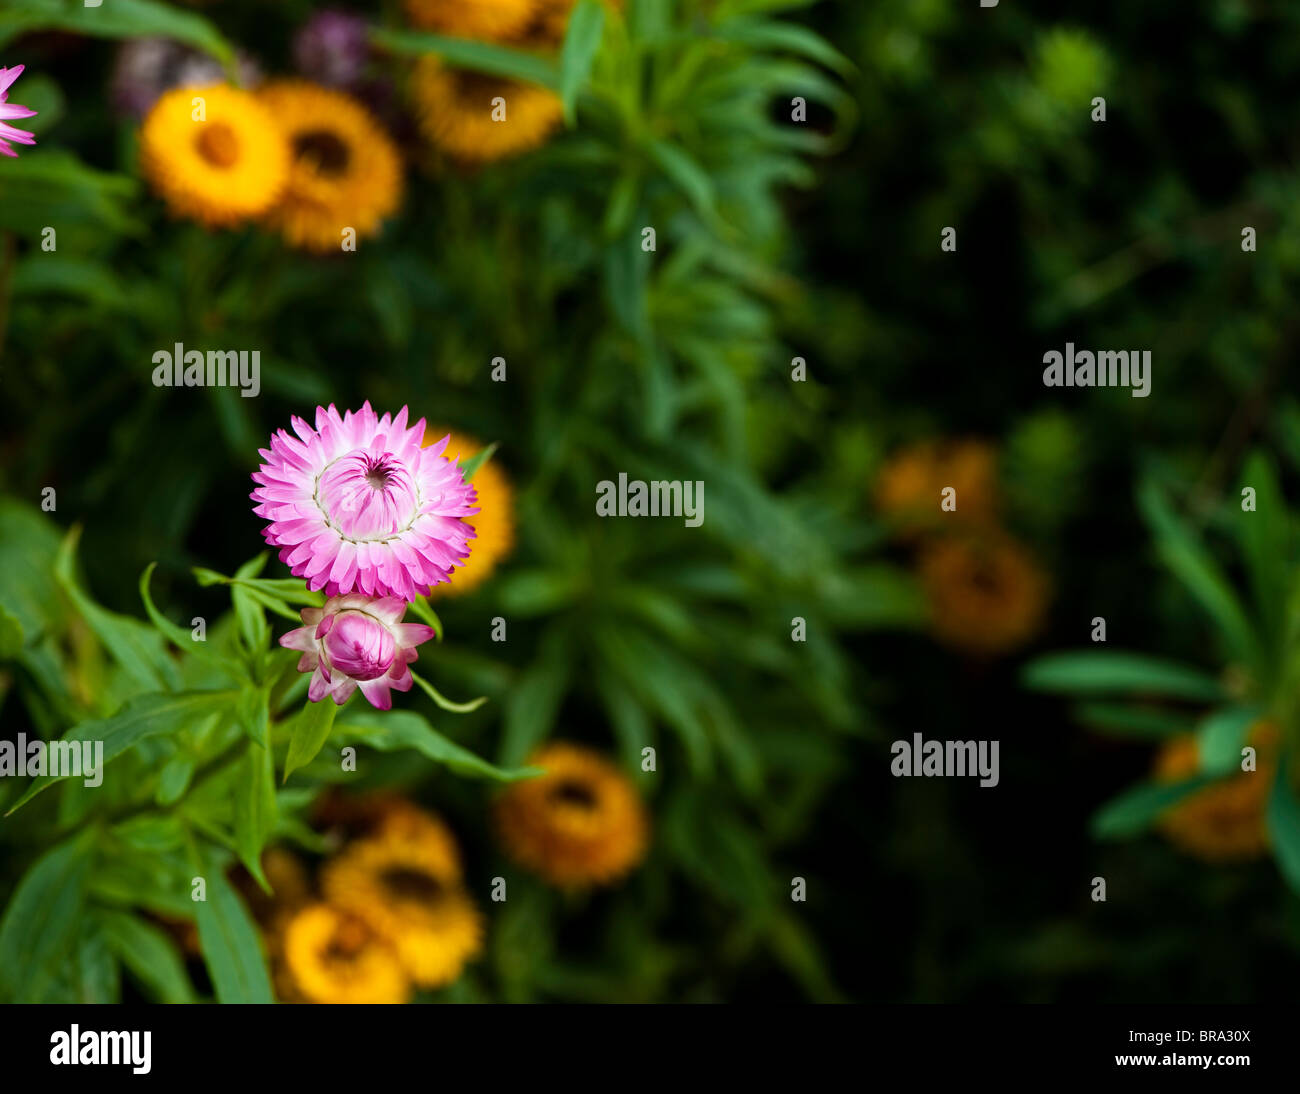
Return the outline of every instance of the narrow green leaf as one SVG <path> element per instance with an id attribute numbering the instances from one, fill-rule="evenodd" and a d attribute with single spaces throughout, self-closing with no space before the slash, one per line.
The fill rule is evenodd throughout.
<path id="1" fill-rule="evenodd" d="M 269 684 L 258 687 L 248 685 L 240 692 L 236 705 L 236 717 L 248 738 L 263 748 L 269 747 L 269 725 L 270 721 L 269 702 Z"/>
<path id="2" fill-rule="evenodd" d="M 604 6 L 601 0 L 579 0 L 570 15 L 562 48 L 560 62 L 559 88 L 566 121 L 572 126 L 577 98 L 588 78 L 603 35 L 605 15 Z"/>
<path id="3" fill-rule="evenodd" d="M 440 734 L 421 715 L 408 711 L 393 711 L 381 712 L 357 710 L 345 712 L 335 728 L 339 736 L 382 751 L 414 750 L 460 775 L 504 782 L 535 776 L 538 769 L 521 767 L 507 768 L 494 765 Z"/>
<path id="4" fill-rule="evenodd" d="M 1074 712 L 1075 719 L 1082 724 L 1100 732 L 1119 737 L 1144 740 L 1161 740 L 1191 732 L 1194 725 L 1186 714 L 1162 709 L 1107 702 L 1092 702 L 1078 705 Z"/>
<path id="5" fill-rule="evenodd" d="M 248 871 L 265 891 L 270 893 L 271 889 L 262 869 L 261 860 L 262 851 L 276 824 L 278 812 L 274 781 L 273 758 L 270 750 L 250 741 L 247 746 L 234 794 L 234 821 L 235 839 L 241 860 Z"/>
<path id="6" fill-rule="evenodd" d="M 205 865 L 195 865 L 205 879 L 206 901 L 194 901 L 200 944 L 218 1000 L 222 1003 L 271 1003 L 275 1001 L 260 945 L 258 932 L 244 905 L 215 862 L 210 861 Z"/>
<path id="7" fill-rule="evenodd" d="M 196 641 L 192 633 L 173 623 L 159 612 L 152 599 L 150 589 L 151 577 L 158 563 L 149 563 L 141 577 L 139 584 L 140 594 L 148 616 L 160 633 L 181 650 L 217 667 L 234 679 L 241 679 L 244 674 L 241 666 L 236 662 L 209 649 L 206 642 Z"/>
<path id="8" fill-rule="evenodd" d="M 291 772 L 311 762 L 323 747 L 333 727 L 338 709 L 337 704 L 327 696 L 319 702 L 307 701 L 300 712 L 293 718 L 290 728 L 290 738 L 283 778 L 286 782 Z"/>
<path id="9" fill-rule="evenodd" d="M 103 741 L 102 763 L 106 766 L 115 758 L 143 740 L 168 733 L 178 733 L 198 720 L 233 704 L 236 692 L 203 690 L 188 692 L 147 694 L 128 701 L 118 712 L 108 718 L 84 722 L 65 733 L 61 741 Z M 46 775 L 35 779 L 22 796 L 8 811 L 7 816 L 51 785 L 67 777 Z"/>
<path id="10" fill-rule="evenodd" d="M 160 929 L 129 913 L 112 910 L 101 910 L 97 915 L 101 929 L 109 946 L 132 976 L 156 1002 L 185 1004 L 195 1002 L 194 992 L 177 947 L 170 937 Z"/>
<path id="11" fill-rule="evenodd" d="M 1198 748 L 1201 770 L 1209 773 L 1222 774 L 1240 770 L 1242 748 L 1245 743 L 1248 730 L 1260 717 L 1259 709 L 1248 707 L 1227 707 L 1212 712 L 1203 719 L 1198 729 Z"/>
<path id="12" fill-rule="evenodd" d="M 1032 690 L 1081 694 L 1099 694 L 1132 692 L 1166 696 L 1191 701 L 1214 701 L 1223 698 L 1222 686 L 1213 677 L 1199 670 L 1173 661 L 1122 651 L 1079 651 L 1048 655 L 1031 662 L 1022 672 L 1022 685 Z"/>
<path id="13" fill-rule="evenodd" d="M 0 661 L 16 659 L 21 653 L 24 645 L 24 633 L 21 621 L 13 614 L 0 605 Z"/>
<path id="14" fill-rule="evenodd" d="M 1182 781 L 1169 783 L 1143 783 L 1126 791 L 1103 806 L 1094 814 L 1090 825 L 1093 835 L 1099 839 L 1118 839 L 1135 835 L 1146 829 L 1163 812 L 1196 791 L 1210 785 L 1214 780 L 1213 776 L 1203 775 Z"/>
<path id="15" fill-rule="evenodd" d="M 499 447 L 499 442 L 493 442 L 482 449 L 472 457 L 465 460 L 460 464 L 465 481 L 471 481 L 479 468 L 490 459 Z"/>
<path id="16" fill-rule="evenodd" d="M 1287 777 L 1288 765 L 1285 755 L 1278 768 L 1266 815 L 1268 829 L 1278 866 L 1291 889 L 1300 895 L 1300 799 Z"/>
<path id="17" fill-rule="evenodd" d="M 4 11 L 0 11 L 0 46 L 20 35 L 39 30 L 59 30 L 93 37 L 112 38 L 164 37 L 181 42 L 208 53 L 227 64 L 233 63 L 234 51 L 229 43 L 208 20 L 195 13 L 178 10 L 171 5 L 153 0 L 112 0 L 91 7 L 80 0 L 7 0 Z"/>
<path id="18" fill-rule="evenodd" d="M 534 83 L 556 90 L 559 85 L 559 73 L 554 62 L 540 55 L 466 38 L 447 37 L 423 32 L 376 29 L 371 31 L 371 41 L 377 46 L 397 53 L 418 55 L 435 54 L 451 66 Z"/>
<path id="19" fill-rule="evenodd" d="M 60 965 L 75 943 L 85 901 L 95 831 L 88 830 L 45 853 L 23 877 L 9 902 L 0 925 L 0 1000 L 11 1002 L 41 1002 L 55 983 Z"/>
<path id="20" fill-rule="evenodd" d="M 1203 544 L 1176 514 L 1159 485 L 1149 476 L 1140 485 L 1138 493 L 1139 506 L 1155 534 L 1157 553 L 1168 568 L 1177 577 L 1211 617 L 1224 639 L 1228 651 L 1253 667 L 1259 667 L 1260 649 L 1256 635 L 1234 590 Z"/>
<path id="21" fill-rule="evenodd" d="M 54 570 L 55 577 L 96 636 L 135 681 L 143 687 L 153 690 L 176 690 L 180 685 L 180 675 L 177 665 L 168 654 L 165 645 L 153 628 L 138 620 L 111 612 L 97 604 L 78 587 L 74 574 L 75 554 L 81 531 L 80 526 L 74 526 L 63 540 L 57 555 Z"/>

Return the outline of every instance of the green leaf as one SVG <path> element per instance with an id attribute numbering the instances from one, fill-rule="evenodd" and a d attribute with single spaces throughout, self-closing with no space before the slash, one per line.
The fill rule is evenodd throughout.
<path id="1" fill-rule="evenodd" d="M 28 641 L 33 640 L 66 616 L 52 568 L 61 540 L 60 530 L 38 509 L 0 496 L 0 602 L 19 622 Z"/>
<path id="2" fill-rule="evenodd" d="M 251 741 L 264 748 L 269 747 L 269 726 L 270 722 L 269 701 L 269 685 L 255 687 L 250 685 L 245 687 L 239 694 L 236 704 L 236 715 L 242 728 Z"/>
<path id="3" fill-rule="evenodd" d="M 1191 732 L 1193 725 L 1186 714 L 1155 708 L 1133 706 L 1121 703 L 1093 702 L 1078 705 L 1074 712 L 1076 720 L 1092 729 L 1118 737 L 1145 740 L 1161 740 Z"/>
<path id="4" fill-rule="evenodd" d="M 146 694 L 130 700 L 112 717 L 84 722 L 65 733 L 61 741 L 101 741 L 103 746 L 102 762 L 104 766 L 141 741 L 164 734 L 177 734 L 197 721 L 233 704 L 237 693 L 231 691 L 200 690 L 191 692 Z M 10 814 L 47 788 L 67 776 L 38 776 L 5 815 Z"/>
<path id="5" fill-rule="evenodd" d="M 150 591 L 151 577 L 158 563 L 154 562 L 148 565 L 140 578 L 139 591 L 148 616 L 159 632 L 181 650 L 217 667 L 237 681 L 245 676 L 241 665 L 231 659 L 224 657 L 208 648 L 206 642 L 195 641 L 192 633 L 173 623 L 159 612 L 152 599 Z"/>
<path id="6" fill-rule="evenodd" d="M 534 768 L 495 766 L 440 734 L 421 715 L 408 711 L 383 711 L 346 711 L 335 728 L 340 737 L 356 741 L 381 751 L 413 750 L 463 776 L 483 778 L 504 782 L 530 777 L 540 773 Z"/>
<path id="7" fill-rule="evenodd" d="M 369 34 L 373 44 L 397 53 L 418 55 L 435 54 L 451 66 L 533 83 L 555 90 L 559 87 L 559 72 L 554 62 L 540 55 L 475 40 L 441 36 L 424 32 L 375 29 Z"/>
<path id="8" fill-rule="evenodd" d="M 430 683 L 412 671 L 414 682 L 442 709 L 456 713 L 469 713 L 481 707 L 487 700 L 486 695 L 463 703 L 453 702 L 445 697 Z"/>
<path id="9" fill-rule="evenodd" d="M 209 21 L 194 13 L 181 11 L 168 4 L 149 0 L 111 0 L 89 8 L 83 0 L 7 0 L 5 8 L 0 14 L 0 45 L 7 44 L 19 35 L 39 30 L 56 30 L 103 38 L 167 37 L 213 55 L 227 65 L 233 63 L 234 50 Z"/>
<path id="10" fill-rule="evenodd" d="M 23 877 L 8 904 L 0 928 L 0 999 L 9 1002 L 41 1002 L 55 984 L 61 964 L 75 943 L 85 901 L 95 830 L 88 830 L 45 853 Z"/>
<path id="11" fill-rule="evenodd" d="M 109 611 L 98 605 L 78 587 L 73 573 L 76 547 L 82 530 L 77 526 L 70 530 L 60 546 L 54 568 L 55 579 L 71 599 L 87 624 L 116 660 L 139 685 L 150 690 L 176 690 L 180 685 L 179 671 L 161 638 L 151 627 L 138 620 Z"/>
<path id="12" fill-rule="evenodd" d="M 1139 506 L 1155 533 L 1157 552 L 1164 563 L 1198 601 L 1215 623 L 1231 653 L 1253 667 L 1258 667 L 1260 650 L 1256 635 L 1232 587 L 1201 542 L 1174 512 L 1163 491 L 1153 478 L 1143 479 L 1138 494 Z"/>
<path id="13" fill-rule="evenodd" d="M 1239 537 L 1253 594 L 1255 609 L 1267 635 L 1275 642 L 1279 642 L 1284 634 L 1288 590 L 1294 586 L 1293 576 L 1296 564 L 1290 527 L 1290 516 L 1273 461 L 1263 453 L 1256 450 L 1248 459 L 1243 471 L 1240 486 L 1255 490 L 1255 511 L 1242 511 L 1239 504 L 1232 508 L 1232 520 L 1240 529 Z"/>
<path id="14" fill-rule="evenodd" d="M 1094 836 L 1099 839 L 1117 839 L 1132 836 L 1144 830 L 1163 812 L 1189 795 L 1211 784 L 1214 780 L 1214 776 L 1202 775 L 1183 781 L 1167 783 L 1144 783 L 1130 789 L 1101 807 L 1093 816 L 1090 827 Z"/>
<path id="15" fill-rule="evenodd" d="M 76 969 L 76 1002 L 101 1005 L 119 1003 L 121 991 L 120 968 L 116 957 L 102 933 L 93 923 L 90 930 L 78 940 L 75 965 Z"/>
<path id="16" fill-rule="evenodd" d="M 1208 773 L 1225 774 L 1239 770 L 1242 758 L 1241 749 L 1246 742 L 1247 732 L 1260 717 L 1260 710 L 1249 707 L 1228 707 L 1213 711 L 1203 719 L 1198 729 L 1198 751 L 1201 770 Z"/>
<path id="17" fill-rule="evenodd" d="M 293 718 L 290 727 L 290 738 L 283 777 L 286 782 L 291 772 L 311 762 L 324 746 L 334 724 L 338 706 L 329 696 L 318 702 L 307 701 L 300 712 Z"/>
<path id="18" fill-rule="evenodd" d="M 561 53 L 559 80 L 559 88 L 566 121 L 572 126 L 577 97 L 588 78 L 603 35 L 605 15 L 604 6 L 601 0 L 579 0 L 570 15 Z"/>
<path id="19" fill-rule="evenodd" d="M 499 446 L 499 442 L 493 442 L 468 459 L 461 463 L 462 474 L 465 481 L 471 481 L 479 468 L 495 453 Z"/>
<path id="20" fill-rule="evenodd" d="M 206 865 L 195 865 L 205 879 L 207 900 L 194 902 L 200 944 L 219 1003 L 271 1003 L 275 1001 L 260 945 L 258 932 L 244 905 L 215 862 L 210 859 Z"/>
<path id="21" fill-rule="evenodd" d="M 235 839 L 241 860 L 251 875 L 268 894 L 272 891 L 262 869 L 261 862 L 262 851 L 274 828 L 278 817 L 272 754 L 268 748 L 249 741 L 235 787 L 234 802 L 234 823 Z"/>
<path id="22" fill-rule="evenodd" d="M 0 661 L 16 659 L 21 653 L 24 645 L 24 633 L 22 624 L 18 617 L 7 610 L 0 604 Z"/>
<path id="23" fill-rule="evenodd" d="M 275 579 L 229 577 L 204 567 L 194 567 L 192 571 L 200 585 L 206 587 L 220 584 L 241 586 L 252 592 L 259 592 L 281 601 L 306 606 L 320 607 L 325 603 L 323 592 L 309 590 L 304 581 L 295 578 Z"/>
<path id="24" fill-rule="evenodd" d="M 1202 671 L 1168 660 L 1122 651 L 1080 651 L 1048 655 L 1030 663 L 1022 672 L 1022 685 L 1032 690 L 1081 694 L 1101 694 L 1121 692 L 1135 692 L 1194 701 L 1215 701 L 1223 698 L 1223 689 L 1217 680 Z"/>
<path id="25" fill-rule="evenodd" d="M 1294 892 L 1300 895 L 1300 801 L 1287 776 L 1288 766 L 1285 755 L 1278 768 L 1266 815 L 1268 829 L 1278 865 L 1285 879 Z"/>
<path id="26" fill-rule="evenodd" d="M 804 57 L 846 76 L 856 73 L 856 66 L 822 37 L 809 29 L 795 24 L 760 18 L 736 18 L 722 24 L 714 30 L 712 36 L 720 40 L 742 44 L 766 51 L 783 51 Z"/>
<path id="27" fill-rule="evenodd" d="M 708 222 L 716 217 L 716 196 L 713 181 L 709 174 L 692 156 L 679 146 L 664 140 L 652 140 L 649 145 L 649 151 L 652 159 L 684 194 L 701 217 Z"/>
<path id="28" fill-rule="evenodd" d="M 161 1003 L 195 1003 L 194 992 L 176 945 L 164 931 L 128 913 L 104 910 L 97 913 L 100 928 L 110 948 L 127 970 L 154 1000 Z"/>
<path id="29" fill-rule="evenodd" d="M 501 762 L 507 764 L 520 764 L 550 734 L 569 684 L 571 668 L 567 654 L 568 644 L 559 632 L 551 631 L 546 637 L 539 658 L 523 672 L 506 701 L 504 715 L 504 730 L 499 754 Z"/>

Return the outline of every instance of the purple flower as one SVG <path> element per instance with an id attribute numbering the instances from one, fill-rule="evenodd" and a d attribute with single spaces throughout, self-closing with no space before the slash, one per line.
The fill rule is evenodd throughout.
<path id="1" fill-rule="evenodd" d="M 7 102 L 8 90 L 22 73 L 25 66 L 19 65 L 11 68 L 0 67 L 0 154 L 16 158 L 18 154 L 9 142 L 27 145 L 35 145 L 34 134 L 17 128 L 8 124 L 9 120 L 34 116 L 37 112 L 29 108 Z"/>
<path id="2" fill-rule="evenodd" d="M 391 690 L 409 691 L 414 681 L 408 665 L 419 657 L 415 647 L 435 635 L 428 625 L 400 623 L 407 604 L 398 597 L 372 597 L 356 593 L 330 598 L 323 608 L 307 608 L 300 611 L 304 625 L 282 636 L 280 645 L 303 652 L 298 665 L 299 672 L 313 672 L 308 694 L 311 702 L 318 702 L 328 694 L 341 706 L 357 688 L 374 707 L 385 710 L 392 708 Z"/>
<path id="3" fill-rule="evenodd" d="M 293 42 L 293 55 L 298 70 L 305 76 L 320 84 L 342 89 L 354 89 L 360 79 L 368 57 L 367 24 L 365 18 L 335 10 L 326 10 L 315 14 L 298 30 Z"/>
<path id="4" fill-rule="evenodd" d="M 126 117 L 143 118 L 163 93 L 177 86 L 203 87 L 225 82 L 226 74 L 220 63 L 208 55 L 167 38 L 147 37 L 128 41 L 118 51 L 110 81 L 110 95 L 116 112 Z M 253 86 L 261 80 L 260 67 L 249 57 L 241 52 L 236 60 L 239 79 L 244 86 Z"/>

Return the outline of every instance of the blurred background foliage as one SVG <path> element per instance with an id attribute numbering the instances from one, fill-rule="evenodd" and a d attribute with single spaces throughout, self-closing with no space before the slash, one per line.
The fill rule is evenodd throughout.
<path id="1" fill-rule="evenodd" d="M 1230 653 L 1159 561 L 1134 493 L 1153 461 L 1194 523 L 1228 500 L 1252 448 L 1294 468 L 1300 452 L 1300 411 L 1285 381 L 1295 333 L 1288 297 L 1300 260 L 1288 96 L 1300 10 L 1247 0 L 1095 4 L 1070 16 L 934 1 L 632 0 L 607 12 L 568 127 L 532 154 L 472 168 L 429 153 L 400 107 L 383 115 L 408 164 L 401 213 L 355 253 L 312 259 L 255 228 L 214 233 L 172 218 L 139 178 L 135 120 L 115 115 L 106 92 L 118 44 L 88 10 L 54 0 L 13 0 L 0 15 L 0 60 L 28 65 L 14 99 L 37 108 L 38 146 L 0 168 L 0 378 L 3 606 L 35 620 L 2 676 L 4 732 L 62 732 L 76 712 L 44 710 L 31 638 L 53 635 L 53 674 L 90 706 L 111 706 L 114 668 L 53 568 L 62 528 L 79 522 L 84 586 L 109 610 L 142 616 L 137 577 L 154 560 L 153 595 L 168 618 L 221 615 L 226 591 L 193 585 L 191 566 L 233 573 L 258 546 L 247 477 L 271 431 L 320 403 L 398 409 L 489 442 L 514 488 L 515 551 L 474 592 L 437 601 L 446 639 L 424 656 L 440 689 L 491 701 L 453 719 L 415 692 L 400 702 L 482 757 L 511 767 L 550 737 L 581 741 L 615 758 L 646 799 L 653 831 L 647 861 L 620 886 L 573 896 L 528 880 L 503 860 L 489 821 L 492 790 L 406 752 L 369 753 L 349 788 L 398 790 L 445 817 L 463 847 L 468 883 L 487 912 L 487 954 L 437 998 L 660 1000 L 1258 999 L 1281 994 L 1300 943 L 1300 909 L 1269 860 L 1210 866 L 1153 836 L 1094 843 L 1089 817 L 1152 770 L 1153 740 L 1093 733 L 1057 699 L 1020 686 L 1026 656 L 1087 643 L 1093 617 L 1107 618 L 1110 643 L 1224 673 Z M 292 70 L 291 41 L 316 5 L 120 3 L 114 39 L 167 33 L 227 59 L 237 46 L 270 74 Z M 890 777 L 888 742 L 912 735 L 1002 740 L 1001 785 Z M 1064 344 L 1153 350 L 1152 395 L 1042 387 L 1041 354 Z M 261 350 L 262 394 L 152 387 L 152 353 L 175 344 Z M 596 518 L 595 483 L 619 475 L 705 482 L 705 524 Z M 5 893 L 61 830 L 49 806 L 2 822 Z M 385 27 L 369 63 L 402 89 L 421 42 L 394 5 L 352 8 Z M 955 475 L 988 503 L 941 535 L 911 515 Z M 297 793 L 275 838 L 311 861 L 325 854 L 310 793 Z M 31 512 L 47 486 L 58 490 L 52 520 Z M 298 786 L 316 790 L 340 778 L 315 766 Z M 496 875 L 515 885 L 504 905 L 486 902 Z M 58 225 L 58 251 L 40 251 L 42 226 Z M 1108 878 L 1107 903 L 1090 901 L 1092 877 Z M 659 750 L 656 774 L 640 771 L 643 746 Z M 793 877 L 807 879 L 807 902 L 789 901 Z M 1258 230 L 1258 251 L 1242 252 L 1243 227 Z M 542 55 L 561 74 L 567 48 Z"/>

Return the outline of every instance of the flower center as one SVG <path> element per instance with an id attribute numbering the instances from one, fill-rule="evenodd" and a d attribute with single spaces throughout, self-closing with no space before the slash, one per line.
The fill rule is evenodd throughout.
<path id="1" fill-rule="evenodd" d="M 383 871 L 382 881 L 385 888 L 394 898 L 424 902 L 432 902 L 442 895 L 442 886 L 436 879 L 422 871 L 404 867 L 395 867 Z"/>
<path id="2" fill-rule="evenodd" d="M 317 173 L 324 176 L 337 176 L 345 173 L 349 165 L 350 157 L 349 149 L 346 143 L 333 133 L 325 130 L 315 130 L 298 134 L 292 142 L 296 158 L 301 162 L 314 168 Z"/>
<path id="3" fill-rule="evenodd" d="M 552 802 L 570 805 L 589 810 L 594 808 L 596 804 L 596 795 L 588 784 L 572 779 L 564 779 L 549 791 Z"/>
<path id="4" fill-rule="evenodd" d="M 223 168 L 231 167 L 238 158 L 239 147 L 234 131 L 224 122 L 212 122 L 204 125 L 197 139 L 197 147 L 200 154 L 212 166 Z"/>
<path id="5" fill-rule="evenodd" d="M 391 454 L 373 455 L 361 450 L 356 450 L 330 463 L 318 477 L 315 499 L 324 517 L 343 538 L 363 542 L 387 539 L 408 527 L 419 511 L 418 491 L 406 467 Z"/>

